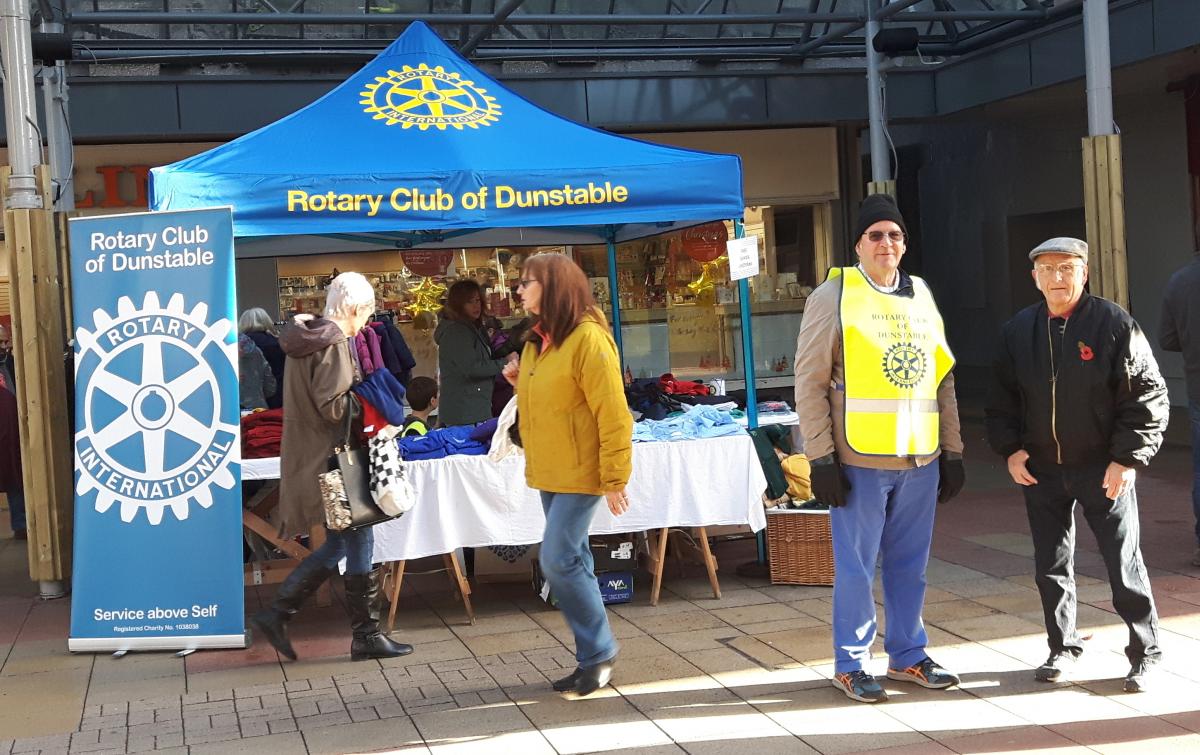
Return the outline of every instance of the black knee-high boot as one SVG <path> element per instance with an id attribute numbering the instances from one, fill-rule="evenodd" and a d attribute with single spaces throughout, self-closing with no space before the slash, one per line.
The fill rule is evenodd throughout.
<path id="1" fill-rule="evenodd" d="M 344 582 L 353 635 L 350 658 L 354 661 L 402 656 L 412 652 L 412 646 L 395 642 L 382 633 L 379 626 L 380 612 L 378 600 L 380 589 L 379 572 L 360 575 L 344 575 Z"/>
<path id="2" fill-rule="evenodd" d="M 278 589 L 270 605 L 254 614 L 250 620 L 251 625 L 265 636 L 275 649 L 282 655 L 291 660 L 296 660 L 297 656 L 288 636 L 287 625 L 306 599 L 310 596 L 335 572 L 316 559 L 310 557 L 305 559 L 295 568 Z"/>

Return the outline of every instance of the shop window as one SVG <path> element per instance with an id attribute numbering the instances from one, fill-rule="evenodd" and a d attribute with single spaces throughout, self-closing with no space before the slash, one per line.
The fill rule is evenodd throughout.
<path id="1" fill-rule="evenodd" d="M 392 314 L 419 362 L 414 374 L 434 375 L 437 349 L 432 339 L 438 306 L 437 294 L 457 279 L 470 278 L 482 284 L 487 310 L 507 329 L 517 328 L 527 316 L 516 293 L 523 261 L 534 253 L 568 253 L 586 272 L 598 304 L 611 322 L 614 299 L 620 304 L 625 362 L 633 377 L 652 378 L 670 372 L 682 378 L 725 379 L 739 384 L 744 374 L 738 286 L 730 280 L 723 242 L 734 234 L 732 223 L 718 222 L 619 244 L 616 249 L 617 291 L 611 289 L 606 245 L 402 251 L 279 259 L 279 310 L 283 317 L 295 312 L 319 313 L 323 309 L 325 288 L 336 269 L 362 271 L 374 285 L 380 309 Z M 743 220 L 746 235 L 759 239 L 760 273 L 748 281 L 756 368 L 760 381 L 790 382 L 797 335 L 807 295 L 824 278 L 829 262 L 830 209 L 828 204 L 747 207 Z"/>

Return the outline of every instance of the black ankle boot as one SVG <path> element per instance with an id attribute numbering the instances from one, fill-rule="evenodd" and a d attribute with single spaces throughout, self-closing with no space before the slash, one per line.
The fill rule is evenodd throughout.
<path id="1" fill-rule="evenodd" d="M 568 676 L 553 682 L 552 687 L 556 692 L 565 692 L 574 690 L 582 670 L 579 666 Z"/>
<path id="2" fill-rule="evenodd" d="M 578 677 L 576 681 L 575 690 L 579 696 L 587 696 L 610 683 L 616 660 L 615 658 L 591 666 L 580 668 Z"/>
<path id="3" fill-rule="evenodd" d="M 261 633 L 280 654 L 291 660 L 296 660 L 297 656 L 288 636 L 287 625 L 306 599 L 313 593 L 333 574 L 333 570 L 326 567 L 319 561 L 310 557 L 302 561 L 281 584 L 269 606 L 255 613 L 250 619 L 250 624 Z"/>
<path id="4" fill-rule="evenodd" d="M 354 661 L 395 657 L 409 654 L 414 649 L 410 645 L 394 642 L 380 631 L 379 624 L 380 612 L 378 604 L 379 584 L 377 573 L 360 575 L 344 575 L 344 581 L 353 634 L 350 657 Z"/>

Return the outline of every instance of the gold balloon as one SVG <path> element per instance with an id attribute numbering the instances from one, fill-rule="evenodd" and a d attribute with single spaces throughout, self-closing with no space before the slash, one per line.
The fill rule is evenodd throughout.
<path id="1" fill-rule="evenodd" d="M 409 291 L 415 299 L 408 307 L 415 317 L 423 312 L 436 313 L 441 307 L 440 299 L 445 293 L 447 289 L 444 285 L 437 283 L 430 278 L 426 277 L 416 286 Z"/>
<path id="2" fill-rule="evenodd" d="M 717 282 L 721 265 L 726 258 L 721 257 L 713 261 L 702 263 L 702 272 L 700 277 L 686 286 L 692 292 L 699 304 L 715 304 L 715 286 Z"/>

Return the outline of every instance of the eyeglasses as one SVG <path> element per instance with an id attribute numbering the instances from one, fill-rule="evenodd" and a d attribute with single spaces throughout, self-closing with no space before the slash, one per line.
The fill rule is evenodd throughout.
<path id="1" fill-rule="evenodd" d="M 1069 277 L 1075 274 L 1082 267 L 1072 262 L 1065 262 L 1063 263 L 1053 264 L 1047 263 L 1035 264 L 1035 269 L 1037 273 L 1048 277 L 1054 275 L 1055 273 L 1060 274 L 1064 277 Z"/>
<path id="2" fill-rule="evenodd" d="M 533 284 L 539 282 L 535 279 L 520 279 L 518 288 L 529 288 Z"/>
<path id="3" fill-rule="evenodd" d="M 868 232 L 864 234 L 871 243 L 879 243 L 883 241 L 885 237 L 894 243 L 900 243 L 904 241 L 906 237 L 904 233 L 900 231 L 890 231 L 886 232 L 877 230 Z"/>

